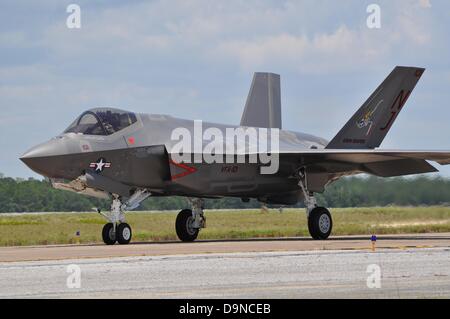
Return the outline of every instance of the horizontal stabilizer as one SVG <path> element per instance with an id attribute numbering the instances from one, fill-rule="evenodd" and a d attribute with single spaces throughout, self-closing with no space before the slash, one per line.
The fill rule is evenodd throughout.
<path id="1" fill-rule="evenodd" d="M 280 76 L 272 73 L 255 73 L 240 124 L 242 126 L 268 128 L 277 128 L 281 129 L 282 125 L 281 118 L 281 103 L 280 80 Z"/>
<path id="2" fill-rule="evenodd" d="M 432 161 L 444 165 L 450 164 L 450 151 L 411 151 L 389 150 L 357 150 L 321 149 L 323 150 L 292 151 L 288 150 L 279 152 L 280 161 L 286 164 L 291 163 L 294 165 L 299 162 L 313 171 L 339 174 L 340 176 L 363 172 L 379 176 L 386 177 L 435 172 L 439 171 L 426 161 Z"/>
<path id="3" fill-rule="evenodd" d="M 368 163 L 364 165 L 365 171 L 366 172 L 377 176 L 386 177 L 402 176 L 414 174 L 421 174 L 426 173 L 437 172 L 438 170 L 431 165 L 425 160 L 417 159 L 401 159 L 397 160 L 387 161 L 380 162 Z"/>

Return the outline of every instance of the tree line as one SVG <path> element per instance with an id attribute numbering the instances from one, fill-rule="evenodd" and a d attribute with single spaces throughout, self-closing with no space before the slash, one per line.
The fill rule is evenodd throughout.
<path id="1" fill-rule="evenodd" d="M 423 176 L 411 178 L 381 178 L 370 176 L 372 177 L 353 177 L 343 178 L 329 185 L 324 194 L 318 194 L 317 198 L 320 205 L 328 207 L 362 207 L 396 205 L 402 206 L 413 205 L 445 205 L 450 203 L 450 179 L 439 177 L 432 178 Z M 16 179 L 0 175 L 0 213 L 7 212 L 55 212 L 78 211 L 90 211 L 94 208 L 108 209 L 110 204 L 109 200 L 104 200 L 81 195 L 71 192 L 53 189 L 48 181 L 33 179 Z M 188 206 L 185 198 L 173 196 L 175 197 L 151 197 L 142 203 L 138 210 L 178 210 Z M 205 207 L 211 209 L 234 208 L 257 208 L 263 205 L 255 200 L 245 203 L 238 198 L 223 198 L 214 200 L 210 199 L 206 200 Z M 304 204 L 299 202 L 296 206 L 301 208 Z"/>

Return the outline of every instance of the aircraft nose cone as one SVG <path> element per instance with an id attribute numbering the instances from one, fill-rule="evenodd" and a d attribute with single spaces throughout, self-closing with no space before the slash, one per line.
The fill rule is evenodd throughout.
<path id="1" fill-rule="evenodd" d="M 31 159 L 36 158 L 43 157 L 47 157 L 49 152 L 48 153 L 48 148 L 46 144 L 42 144 L 32 148 L 23 154 L 20 158 L 22 161 Z"/>
<path id="2" fill-rule="evenodd" d="M 19 159 L 27 165 L 27 166 L 38 174 L 50 177 L 53 168 L 51 162 L 50 157 L 58 155 L 62 155 L 64 152 L 64 148 L 58 141 L 54 140 L 50 140 L 50 141 L 43 143 L 32 148 L 23 154 Z"/>

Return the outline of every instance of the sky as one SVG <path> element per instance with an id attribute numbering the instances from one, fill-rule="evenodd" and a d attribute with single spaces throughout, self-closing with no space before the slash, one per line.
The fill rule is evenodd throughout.
<path id="1" fill-rule="evenodd" d="M 239 123 L 254 72 L 273 72 L 281 75 L 283 128 L 313 134 L 330 140 L 396 65 L 419 66 L 427 69 L 381 147 L 388 149 L 450 150 L 450 14 L 450 0 L 404 0 L 392 1 L 276 0 L 272 1 L 240 0 L 184 0 L 124 1 L 114 0 L 86 1 L 42 0 L 38 1 L 2 0 L 0 8 L 0 172 L 9 177 L 38 177 L 18 159 L 27 149 L 60 133 L 84 110 L 99 106 L 112 106 L 137 112 L 172 115 L 178 117 L 230 124 Z M 67 28 L 67 5 L 77 3 L 81 9 L 81 29 Z M 380 6 L 381 28 L 367 27 L 367 6 L 374 3 Z M 450 167 L 436 165 L 445 176 L 450 176 Z"/>

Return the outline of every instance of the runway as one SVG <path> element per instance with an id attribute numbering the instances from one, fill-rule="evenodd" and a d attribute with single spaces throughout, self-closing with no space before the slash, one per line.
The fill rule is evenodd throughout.
<path id="1" fill-rule="evenodd" d="M 103 244 L 87 245 L 62 245 L 15 247 L 0 247 L 0 262 L 77 259 L 144 256 L 154 256 L 190 254 L 228 253 L 251 252 L 273 252 L 296 251 L 331 250 L 369 250 L 371 246 L 370 236 L 337 236 L 325 241 L 315 241 L 308 237 L 235 240 L 218 240 L 198 241 L 191 243 L 172 242 L 134 243 L 127 245 L 121 245 L 107 246 Z M 397 249 L 443 247 L 450 247 L 450 233 L 438 233 L 434 234 L 394 235 L 385 235 L 379 236 L 376 245 L 377 249 Z"/>
<path id="2" fill-rule="evenodd" d="M 213 254 L 87 259 L 52 261 L 0 263 L 0 298 L 7 298 L 219 298 L 450 298 L 450 248 L 427 248 L 426 249 L 386 250 L 373 253 L 365 251 L 313 251 Z M 68 266 L 75 264 L 80 270 L 80 288 L 69 288 L 67 284 L 68 276 Z M 366 285 L 374 264 L 380 269 L 380 288 Z"/>
<path id="3" fill-rule="evenodd" d="M 139 243 L 126 246 L 82 245 L 38 247 L 12 247 L 0 248 L 0 298 L 242 298 L 450 298 L 450 234 L 381 236 L 377 242 L 376 252 L 370 250 L 369 238 L 356 236 L 338 237 L 325 241 L 315 241 L 305 238 L 234 241 L 206 241 L 188 244 L 178 243 Z M 80 272 L 80 288 L 68 288 L 67 281 L 71 275 L 69 265 L 75 265 Z M 379 267 L 380 288 L 367 286 L 367 281 L 376 269 L 369 267 Z"/>

